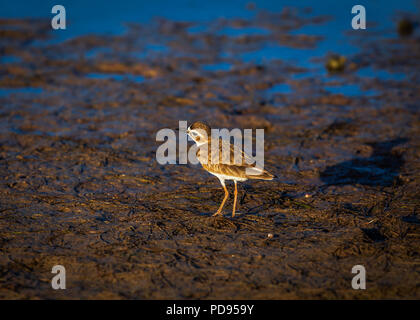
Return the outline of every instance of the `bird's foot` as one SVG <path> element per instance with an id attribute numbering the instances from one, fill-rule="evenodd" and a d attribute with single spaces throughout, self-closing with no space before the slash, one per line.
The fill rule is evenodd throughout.
<path id="1" fill-rule="evenodd" d="M 221 211 L 218 211 L 211 216 L 215 216 L 222 215 Z"/>

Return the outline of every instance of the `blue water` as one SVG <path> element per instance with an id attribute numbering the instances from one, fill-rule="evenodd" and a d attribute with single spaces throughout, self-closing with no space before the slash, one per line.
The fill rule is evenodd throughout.
<path id="1" fill-rule="evenodd" d="M 125 30 L 124 23 L 129 22 L 146 23 L 157 17 L 164 17 L 168 19 L 180 21 L 209 22 L 221 17 L 230 18 L 250 18 L 254 16 L 256 11 L 247 9 L 248 0 L 214 0 L 210 1 L 182 0 L 175 1 L 167 0 L 144 1 L 126 0 L 113 1 L 91 0 L 62 0 L 58 2 L 25 0 L 27 1 L 0 1 L 0 16 L 12 18 L 35 17 L 52 18 L 51 9 L 54 4 L 65 5 L 67 16 L 67 29 L 54 31 L 57 36 L 65 38 L 90 33 L 117 34 Z M 297 1 L 287 0 L 280 0 L 274 1 L 265 0 L 261 1 L 255 1 L 257 9 L 264 9 L 269 11 L 278 12 L 287 6 L 304 8 L 311 7 L 314 15 L 330 15 L 334 18 L 328 23 L 328 27 L 317 30 L 309 28 L 309 32 L 318 32 L 334 41 L 342 39 L 341 31 L 351 31 L 351 7 L 359 2 L 352 0 L 301 0 Z M 397 1 L 393 0 L 371 0 L 361 2 L 366 8 L 368 22 L 375 22 L 379 25 L 370 28 L 380 29 L 391 25 L 393 16 L 396 10 L 411 12 L 418 11 L 414 0 Z M 338 46 L 331 42 L 328 47 Z"/>
<path id="2" fill-rule="evenodd" d="M 324 86 L 324 89 L 333 94 L 342 94 L 346 96 L 352 97 L 361 96 L 371 96 L 379 93 L 373 90 L 369 90 L 365 91 L 361 89 L 359 85 L 355 84 L 343 84 L 345 85 L 333 86 L 328 85 Z"/>
<path id="3" fill-rule="evenodd" d="M 0 57 L 0 62 L 3 63 L 16 63 L 20 61 L 21 60 L 17 57 L 9 55 L 5 55 Z"/>
<path id="4" fill-rule="evenodd" d="M 351 44 L 350 37 L 374 31 L 385 37 L 395 37 L 395 14 L 399 11 L 411 13 L 418 12 L 419 8 L 414 0 L 397 1 L 393 0 L 374 0 L 359 2 L 352 0 L 299 0 L 255 1 L 256 9 L 250 10 L 247 6 L 250 0 L 214 0 L 210 1 L 184 0 L 175 1 L 171 0 L 141 1 L 127 0 L 112 1 L 94 0 L 63 0 L 58 3 L 65 6 L 67 15 L 67 29 L 52 31 L 56 42 L 86 34 L 120 34 L 127 30 L 124 23 L 131 22 L 145 24 L 158 17 L 163 17 L 170 20 L 195 22 L 197 24 L 187 29 L 191 33 L 206 32 L 206 24 L 221 18 L 253 18 L 261 9 L 279 13 L 286 7 L 312 8 L 308 16 L 330 16 L 331 20 L 319 25 L 308 25 L 296 30 L 292 30 L 291 34 L 299 34 L 316 35 L 324 37 L 315 48 L 306 49 L 294 48 L 271 42 L 256 50 L 238 54 L 223 51 L 221 58 L 239 58 L 248 63 L 268 63 L 274 59 L 280 59 L 311 70 L 307 73 L 294 75 L 296 79 L 308 76 L 329 77 L 322 63 L 313 61 L 313 57 L 322 57 L 331 52 L 342 54 L 347 56 L 358 52 L 359 48 Z M 42 17 L 52 19 L 51 8 L 57 2 L 45 1 L 0 1 L 0 17 L 7 18 Z M 352 16 L 351 9 L 355 4 L 364 4 L 367 15 L 367 30 L 352 30 L 351 25 Z M 265 35 L 268 31 L 262 28 L 248 27 L 227 27 L 217 32 L 224 35 L 235 37 L 246 35 Z M 362 70 L 358 72 L 358 76 L 395 80 L 404 79 L 405 74 L 390 74 L 381 70 Z M 167 49 L 164 43 L 149 44 L 137 57 L 141 59 L 150 54 L 165 54 Z M 202 65 L 203 69 L 209 71 L 227 71 L 232 67 L 224 62 L 211 65 Z M 359 89 L 355 86 L 350 88 L 333 87 L 329 90 L 342 90 L 350 94 L 357 94 Z M 97 54 L 107 54 L 107 49 L 97 49 L 86 53 L 86 57 L 93 57 Z M 291 92 L 285 87 L 275 87 L 272 92 Z M 13 56 L 1 59 L 2 63 L 13 62 Z M 119 79 L 115 74 L 103 77 Z M 142 82 L 139 77 L 131 81 Z"/>
<path id="5" fill-rule="evenodd" d="M 218 31 L 217 34 L 222 35 L 227 35 L 229 36 L 238 37 L 246 35 L 266 35 L 270 34 L 270 31 L 264 28 L 252 27 L 225 27 Z"/>
<path id="6" fill-rule="evenodd" d="M 287 94 L 292 92 L 292 90 L 290 86 L 288 84 L 284 83 L 278 83 L 280 84 L 276 84 L 270 88 L 266 90 L 265 89 L 265 94 L 269 95 L 269 96 L 277 94 Z"/>
<path id="7" fill-rule="evenodd" d="M 118 81 L 127 81 L 140 83 L 144 82 L 145 78 L 144 77 L 140 75 L 124 74 L 101 73 L 90 73 L 85 75 L 87 78 L 94 79 L 108 80 L 110 79 Z"/>
<path id="8" fill-rule="evenodd" d="M 202 65 L 203 70 L 210 71 L 228 71 L 232 69 L 232 64 L 224 62 L 220 62 L 222 63 L 206 64 Z"/>
<path id="9" fill-rule="evenodd" d="M 368 68 L 363 68 L 359 70 L 358 69 L 357 75 L 362 76 L 360 77 L 377 78 L 384 80 L 393 80 L 398 81 L 403 80 L 406 78 L 406 74 L 398 72 L 391 73 L 391 72 L 385 70 L 381 70 L 370 68 L 372 67 L 366 67 Z"/>
<path id="10" fill-rule="evenodd" d="M 0 97 L 3 97 L 11 95 L 18 95 L 20 96 L 28 94 L 38 94 L 42 92 L 43 91 L 42 88 L 24 87 L 20 87 L 22 88 L 0 88 Z"/>

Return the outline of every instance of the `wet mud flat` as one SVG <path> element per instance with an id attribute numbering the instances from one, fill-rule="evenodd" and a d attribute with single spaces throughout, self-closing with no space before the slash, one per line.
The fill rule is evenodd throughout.
<path id="1" fill-rule="evenodd" d="M 323 37 L 298 32 L 301 27 L 327 23 L 328 19 L 291 9 L 277 13 L 259 12 L 253 19 L 219 19 L 204 25 L 158 19 L 148 25 L 130 24 L 122 35 L 84 35 L 57 44 L 50 32 L 48 21 L 9 19 L 0 20 L 0 240 L 0 298 L 17 299 L 69 298 L 74 299 L 345 299 L 420 298 L 420 222 L 419 213 L 420 179 L 420 44 L 418 32 L 409 37 L 380 37 L 367 31 L 362 38 L 346 35 L 361 51 L 348 57 L 345 71 L 330 74 L 322 66 L 328 55 L 313 58 L 319 67 L 304 67 L 278 58 L 259 62 L 243 60 L 242 56 L 273 44 L 300 50 L 315 48 Z M 265 168 L 279 177 L 275 180 L 240 183 L 238 217 L 230 218 L 232 196 L 227 203 L 224 217 L 212 217 L 223 197 L 223 190 L 216 178 L 194 165 L 161 165 L 155 160 L 157 131 L 163 128 L 176 128 L 179 120 L 206 120 L 215 128 L 265 128 Z M 66 266 L 67 290 L 52 290 L 50 269 L 57 264 Z M 364 265 L 367 273 L 367 290 L 352 290 L 353 265 Z"/>

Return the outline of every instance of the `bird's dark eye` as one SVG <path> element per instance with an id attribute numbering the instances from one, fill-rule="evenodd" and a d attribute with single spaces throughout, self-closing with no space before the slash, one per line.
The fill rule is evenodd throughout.
<path id="1" fill-rule="evenodd" d="M 197 133 L 193 131 L 191 132 L 192 136 L 197 136 Z"/>

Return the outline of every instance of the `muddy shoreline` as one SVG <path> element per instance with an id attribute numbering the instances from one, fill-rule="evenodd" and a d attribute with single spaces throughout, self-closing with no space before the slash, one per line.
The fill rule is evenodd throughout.
<path id="1" fill-rule="evenodd" d="M 420 178 L 420 36 L 380 38 L 367 32 L 363 39 L 349 36 L 349 40 L 360 45 L 360 52 L 347 57 L 347 68 L 342 72 L 330 75 L 323 67 L 328 55 L 316 58 L 320 61 L 318 69 L 311 69 L 278 59 L 261 63 L 245 62 L 238 56 L 275 42 L 298 50 L 316 47 L 323 37 L 291 32 L 307 25 L 325 24 L 328 16 L 309 16 L 295 10 L 285 10 L 278 14 L 262 12 L 253 19 L 221 19 L 209 23 L 204 31 L 190 31 L 194 24 L 160 19 L 149 25 L 130 24 L 122 36 L 86 35 L 55 44 L 45 20 L 1 19 L 0 54 L 16 58 L 0 64 L 0 88 L 8 91 L 0 97 L 0 299 L 400 299 L 420 299 L 420 226 L 419 214 Z M 156 160 L 156 132 L 162 128 L 176 128 L 179 120 L 207 120 L 214 128 L 265 128 L 265 164 L 278 178 L 272 181 L 254 181 L 241 184 L 239 190 L 238 216 L 230 219 L 231 201 L 227 202 L 224 217 L 211 217 L 223 197 L 223 190 L 216 179 L 195 165 L 159 165 Z M 67 290 L 51 290 L 51 267 L 56 264 L 65 265 L 67 273 Z M 352 266 L 363 264 L 367 271 L 367 290 L 357 291 L 351 288 Z M 226 28 L 264 28 L 266 32 L 231 36 L 223 33 Z M 348 85 L 357 87 L 355 91 L 344 91 Z M 375 76 L 379 70 L 390 77 Z"/>

